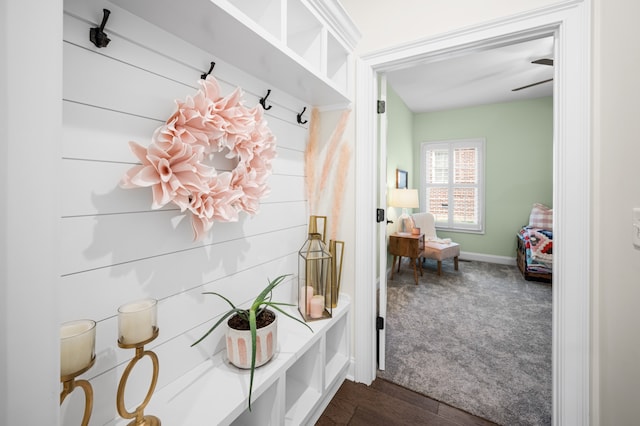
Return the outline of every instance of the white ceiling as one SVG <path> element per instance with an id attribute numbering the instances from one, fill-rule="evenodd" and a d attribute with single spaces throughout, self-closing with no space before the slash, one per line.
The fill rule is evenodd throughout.
<path id="1" fill-rule="evenodd" d="M 458 108 L 492 103 L 513 101 L 548 96 L 553 94 L 553 82 L 549 82 L 515 92 L 512 89 L 540 81 L 553 78 L 553 67 L 539 64 L 532 64 L 531 61 L 543 58 L 553 58 L 553 36 L 506 46 L 473 52 L 454 57 L 437 60 L 431 60 L 419 65 L 414 65 L 409 68 L 387 72 L 387 82 L 400 97 L 411 111 L 418 113 Z"/>

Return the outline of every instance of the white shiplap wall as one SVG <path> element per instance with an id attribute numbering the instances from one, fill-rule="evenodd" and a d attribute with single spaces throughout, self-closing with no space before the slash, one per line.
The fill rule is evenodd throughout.
<path id="1" fill-rule="evenodd" d="M 159 390 L 221 348 L 218 332 L 196 347 L 189 347 L 226 307 L 216 298 L 200 294 L 204 291 L 219 291 L 240 304 L 252 299 L 268 278 L 287 273 L 295 274 L 279 292 L 279 300 L 294 301 L 297 251 L 306 239 L 307 227 L 303 155 L 308 129 L 296 123 L 296 115 L 306 104 L 274 89 L 267 102 L 274 107 L 265 114 L 277 141 L 277 158 L 274 162 L 270 196 L 262 200 L 260 213 L 250 219 L 244 212 L 238 223 L 216 223 L 206 240 L 194 243 L 189 217 L 170 207 L 151 211 L 151 189 L 120 189 L 120 177 L 137 161 L 127 145 L 131 139 L 146 146 L 153 132 L 175 109 L 174 101 L 195 93 L 200 74 L 208 70 L 210 60 L 217 62 L 213 72 L 226 95 L 238 85 L 245 90 L 245 104 L 253 107 L 269 88 L 256 76 L 251 76 L 216 58 L 214 45 L 209 53 L 189 45 L 106 1 L 65 1 L 63 57 L 63 129 L 62 162 L 60 271 L 59 308 L 62 321 L 86 318 L 97 320 L 96 364 L 83 376 L 91 381 L 95 398 L 91 424 L 103 424 L 118 416 L 115 403 L 117 384 L 134 351 L 117 347 L 117 307 L 124 303 L 147 297 L 158 298 L 160 336 L 148 346 L 160 356 Z M 133 370 L 126 396 L 131 410 L 146 393 L 150 376 L 150 363 L 142 362 Z M 89 28 L 99 25 L 103 7 L 112 11 L 106 30 L 112 41 L 107 48 L 97 49 L 89 40 Z M 77 391 L 63 404 L 61 425 L 78 424 L 82 402 L 81 391 Z"/>

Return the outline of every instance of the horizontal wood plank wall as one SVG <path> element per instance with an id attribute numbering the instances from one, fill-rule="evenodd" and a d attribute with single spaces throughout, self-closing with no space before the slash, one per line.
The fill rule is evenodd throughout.
<path id="1" fill-rule="evenodd" d="M 64 26 L 63 139 L 61 166 L 63 171 L 60 255 L 61 283 L 59 305 L 62 321 L 87 318 L 97 321 L 96 364 L 83 376 L 91 381 L 95 398 L 91 424 L 104 424 L 118 417 L 115 400 L 119 380 L 134 351 L 117 347 L 117 308 L 124 303 L 146 297 L 158 298 L 159 337 L 148 346 L 160 356 L 159 389 L 222 349 L 221 332 L 217 332 L 195 348 L 190 346 L 227 306 L 215 297 L 201 295 L 203 291 L 221 292 L 237 303 L 247 303 L 266 283 L 267 278 L 287 273 L 293 274 L 276 296 L 282 300 L 294 302 L 298 250 L 306 238 L 308 218 L 304 188 L 304 151 L 308 129 L 296 123 L 296 114 L 309 105 L 274 90 L 267 102 L 274 107 L 264 114 L 277 140 L 277 155 L 270 180 L 271 194 L 261 202 L 260 212 L 252 218 L 243 213 L 238 223 L 215 223 L 209 236 L 200 242 L 193 242 L 190 218 L 173 206 L 151 211 L 151 189 L 120 189 L 120 177 L 138 161 L 128 147 L 131 140 L 147 146 L 153 132 L 175 109 L 174 101 L 195 94 L 201 73 L 208 71 L 210 61 L 217 62 L 213 74 L 220 82 L 223 96 L 240 86 L 244 91 L 245 106 L 254 106 L 269 88 L 257 76 L 251 76 L 216 58 L 214 45 L 209 53 L 194 47 L 115 6 L 107 1 L 65 1 Z M 132 410 L 146 394 L 151 374 L 150 363 L 143 361 L 136 366 L 126 389 L 127 405 Z M 89 29 L 100 24 L 103 7 L 112 11 L 106 30 L 112 42 L 99 50 L 89 41 Z M 63 404 L 61 425 L 79 424 L 83 401 L 75 392 Z M 218 170 L 228 170 L 234 165 L 225 160 L 216 163 Z"/>

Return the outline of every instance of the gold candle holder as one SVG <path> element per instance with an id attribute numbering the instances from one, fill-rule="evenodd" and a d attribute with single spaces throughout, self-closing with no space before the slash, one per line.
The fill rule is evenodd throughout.
<path id="1" fill-rule="evenodd" d="M 344 248 L 344 242 L 342 241 L 330 240 L 329 251 L 332 257 L 331 262 L 331 298 L 330 302 L 332 307 L 336 308 L 338 303 L 340 288 L 342 271 Z"/>
<path id="2" fill-rule="evenodd" d="M 326 234 L 327 216 L 311 215 L 309 221 L 309 233 L 318 233 L 321 235 L 321 239 L 326 245 L 326 240 L 325 238 Z"/>
<path id="3" fill-rule="evenodd" d="M 61 383 L 64 385 L 60 395 L 60 406 L 67 396 L 74 391 L 77 386 L 83 389 L 85 396 L 85 406 L 83 418 L 80 426 L 88 426 L 93 406 L 93 392 L 91 384 L 86 380 L 75 380 L 76 377 L 89 370 L 95 364 L 95 354 L 89 364 L 82 369 L 76 372 L 62 376 L 61 377 Z"/>
<path id="4" fill-rule="evenodd" d="M 88 426 L 93 406 L 93 392 L 91 384 L 86 380 L 76 380 L 76 377 L 88 371 L 95 364 L 95 329 L 96 323 L 92 320 L 77 320 L 67 322 L 62 325 L 60 331 L 61 342 L 60 345 L 60 380 L 63 385 L 63 388 L 60 394 L 60 406 L 64 402 L 65 398 L 74 391 L 76 387 L 82 388 L 85 395 L 85 407 L 81 426 Z"/>
<path id="5" fill-rule="evenodd" d="M 133 419 L 127 426 L 161 426 L 160 419 L 152 415 L 144 415 L 144 410 L 151 398 L 155 389 L 157 383 L 159 370 L 159 363 L 157 355 L 152 351 L 144 350 L 144 345 L 149 343 L 155 339 L 159 333 L 159 329 L 154 326 L 152 336 L 144 341 L 136 343 L 124 343 L 122 337 L 118 339 L 118 345 L 120 348 L 129 349 L 135 348 L 136 352 L 134 357 L 127 366 L 121 378 L 117 391 L 117 409 L 120 416 L 125 419 Z M 145 398 L 141 404 L 132 412 L 127 411 L 124 401 L 125 390 L 127 381 L 132 370 L 138 361 L 145 356 L 149 356 L 153 365 L 153 377 L 149 389 Z"/>

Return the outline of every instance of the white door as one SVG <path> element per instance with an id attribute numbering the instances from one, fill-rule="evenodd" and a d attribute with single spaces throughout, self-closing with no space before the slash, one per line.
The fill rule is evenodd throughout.
<path id="1" fill-rule="evenodd" d="M 385 107 L 379 108 L 378 111 L 379 132 L 378 139 L 378 195 L 377 193 L 378 209 L 384 210 L 384 219 L 378 223 L 378 246 L 379 250 L 378 273 L 379 278 L 377 323 L 378 329 L 378 367 L 381 371 L 385 369 L 385 355 L 386 329 L 385 325 L 386 319 L 387 295 L 387 207 L 387 159 L 386 150 L 387 128 L 387 117 L 386 112 L 381 112 L 386 110 L 386 74 L 379 74 L 379 84 L 380 90 L 378 99 Z"/>

